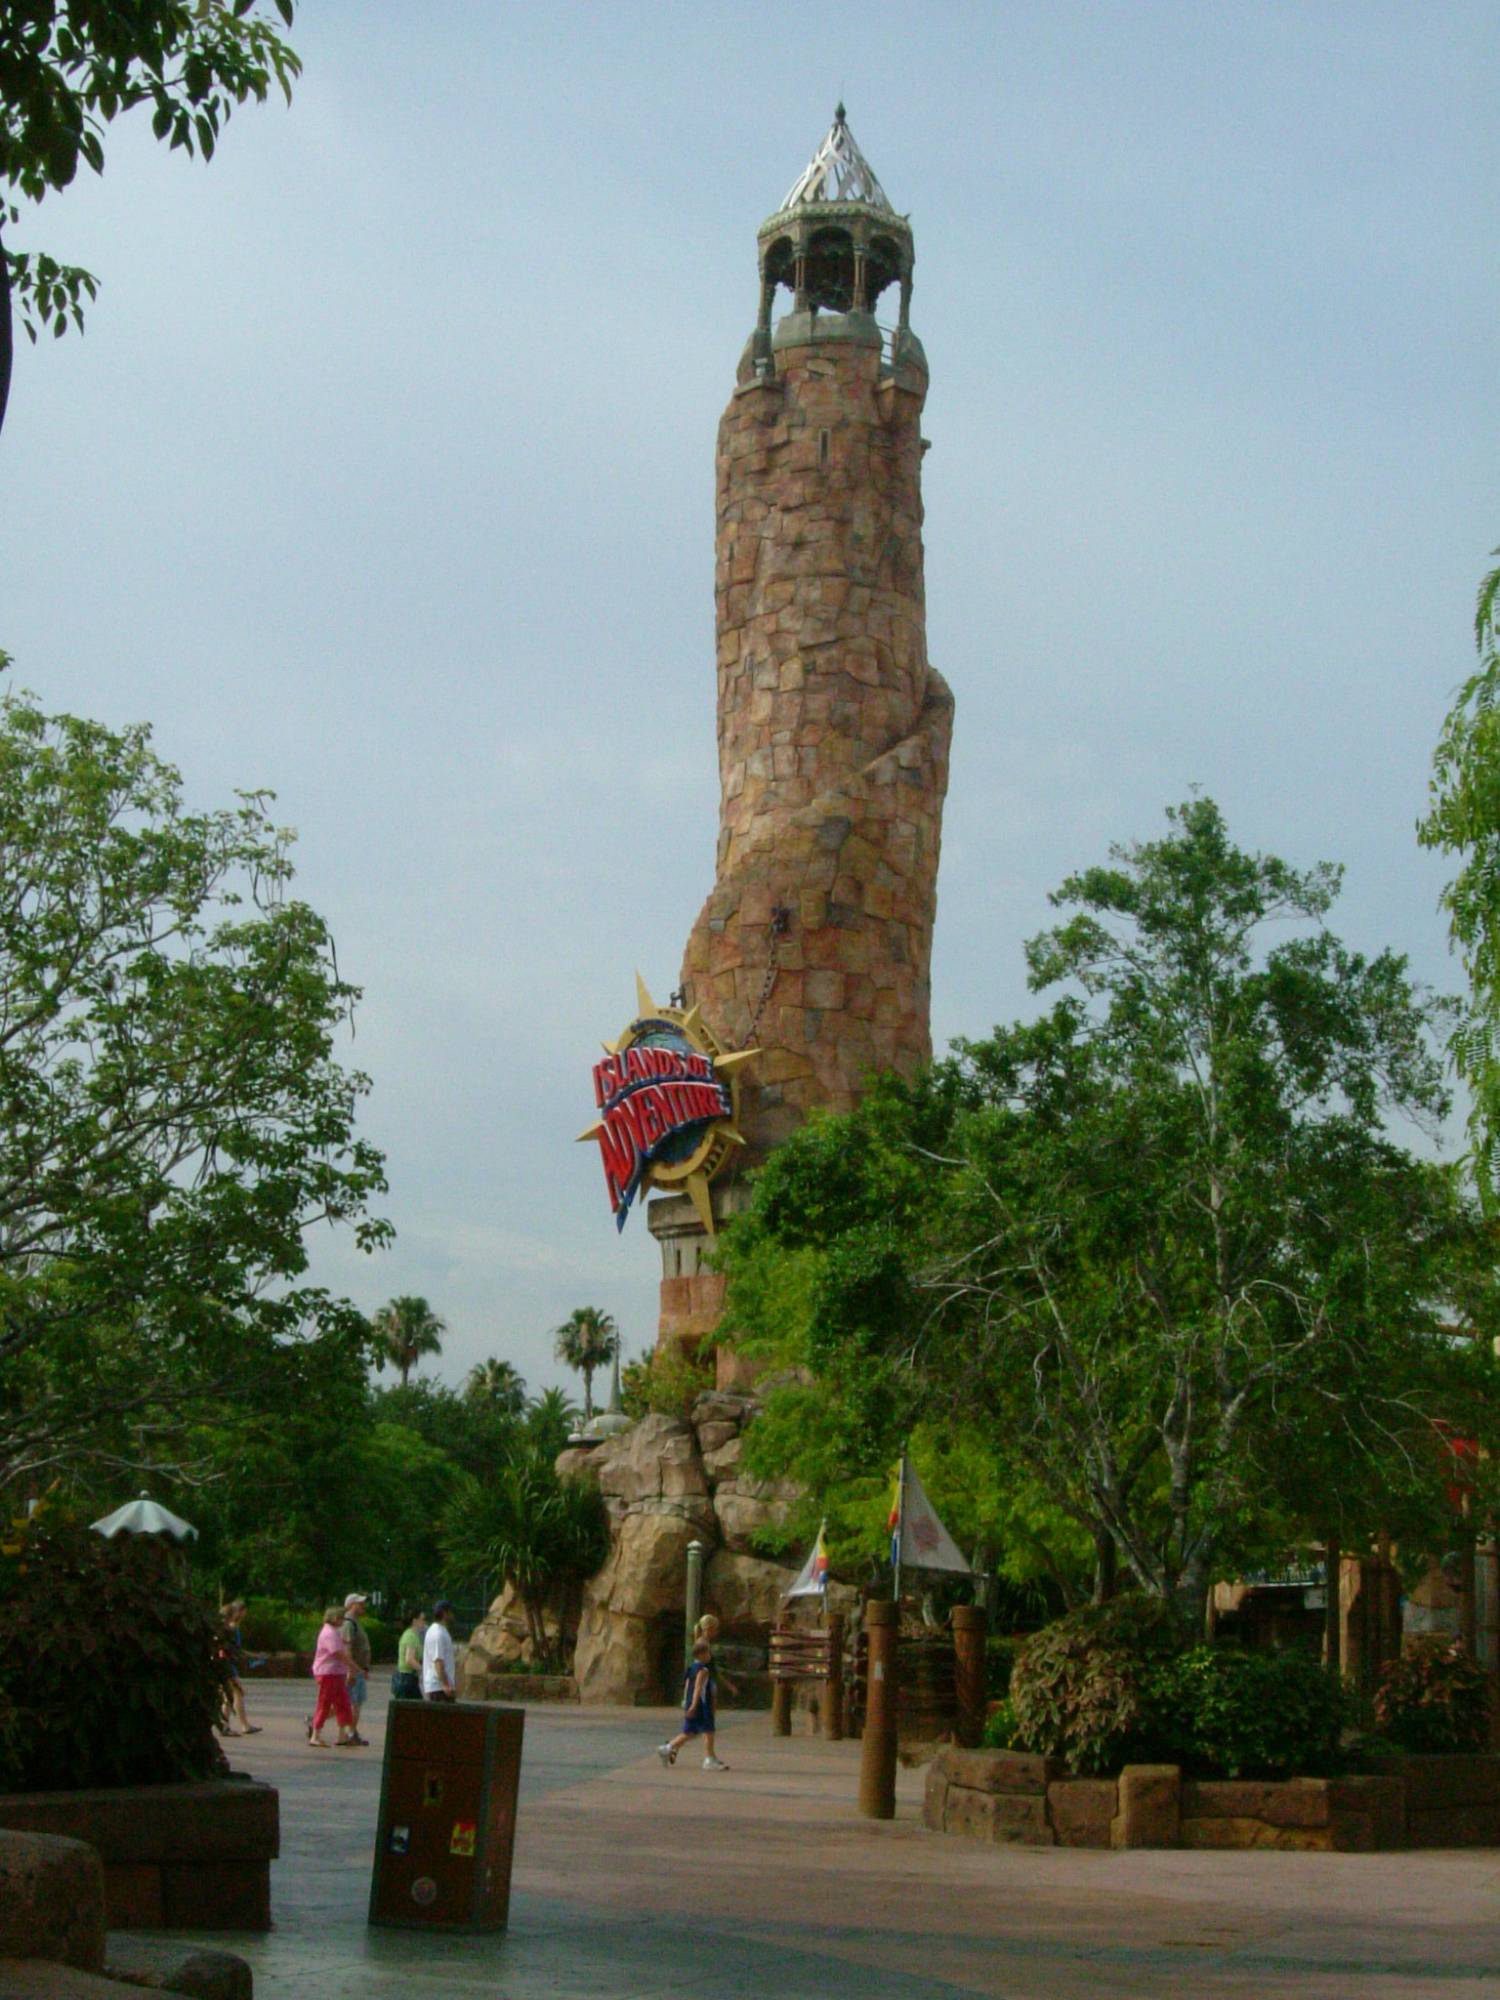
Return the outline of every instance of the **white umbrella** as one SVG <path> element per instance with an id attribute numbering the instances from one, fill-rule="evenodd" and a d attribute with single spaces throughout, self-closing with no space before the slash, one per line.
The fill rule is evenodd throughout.
<path id="1" fill-rule="evenodd" d="M 143 1491 L 138 1498 L 92 1524 L 92 1529 L 108 1539 L 122 1532 L 137 1534 L 165 1534 L 180 1542 L 197 1536 L 197 1529 L 153 1500 Z"/>

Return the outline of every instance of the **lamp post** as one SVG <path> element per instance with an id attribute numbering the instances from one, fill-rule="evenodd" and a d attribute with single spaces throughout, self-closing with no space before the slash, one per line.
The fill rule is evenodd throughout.
<path id="1" fill-rule="evenodd" d="M 695 1630 L 701 1614 L 704 1558 L 706 1553 L 705 1544 L 694 1538 L 688 1545 L 686 1556 L 686 1595 L 684 1649 L 685 1665 L 692 1661 Z"/>

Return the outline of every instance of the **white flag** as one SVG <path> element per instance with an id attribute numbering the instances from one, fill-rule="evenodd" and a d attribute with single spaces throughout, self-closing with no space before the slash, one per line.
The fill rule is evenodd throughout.
<path id="1" fill-rule="evenodd" d="M 828 1560 L 825 1537 L 826 1521 L 820 1525 L 813 1549 L 790 1589 L 784 1594 L 787 1600 L 808 1596 L 815 1596 L 826 1599 L 828 1576 Z"/>
<path id="2" fill-rule="evenodd" d="M 911 1462 L 906 1460 L 903 1483 L 900 1532 L 900 1560 L 903 1567 L 972 1574 L 971 1566 L 961 1553 L 936 1513 Z"/>

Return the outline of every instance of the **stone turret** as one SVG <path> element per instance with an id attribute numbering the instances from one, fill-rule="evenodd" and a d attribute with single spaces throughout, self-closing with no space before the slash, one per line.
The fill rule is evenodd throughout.
<path id="1" fill-rule="evenodd" d="M 717 720 L 721 799 L 715 883 L 686 946 L 683 990 L 724 1045 L 762 1050 L 742 1080 L 743 1163 L 765 1156 L 816 1108 L 851 1109 L 874 1070 L 912 1071 L 930 1056 L 930 958 L 953 701 L 946 684 L 927 661 L 920 486 L 928 363 L 909 322 L 915 247 L 909 221 L 895 212 L 854 141 L 840 106 L 826 141 L 759 235 L 760 308 L 719 433 L 717 464 Z M 718 1321 L 722 1281 L 700 1268 L 706 1237 L 681 1197 L 652 1202 L 649 1222 L 663 1249 L 662 1339 L 701 1336 Z M 715 1198 L 721 1215 L 738 1205 L 742 1190 L 721 1180 Z M 894 325 L 881 326 L 876 309 L 888 294 L 900 300 Z"/>

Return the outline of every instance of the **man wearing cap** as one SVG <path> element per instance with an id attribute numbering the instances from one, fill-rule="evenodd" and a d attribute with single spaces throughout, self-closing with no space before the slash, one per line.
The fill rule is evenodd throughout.
<path id="1" fill-rule="evenodd" d="M 439 1600 L 434 1607 L 432 1620 L 427 1629 L 423 1643 L 422 1692 L 426 1700 L 449 1702 L 456 1700 L 456 1662 L 454 1646 L 447 1626 L 453 1608 L 448 1600 Z"/>
<path id="2" fill-rule="evenodd" d="M 354 1742 L 360 1744 L 369 1742 L 359 1733 L 359 1720 L 367 1694 L 368 1674 L 371 1663 L 371 1649 L 369 1639 L 360 1622 L 360 1616 L 366 1607 L 367 1599 L 364 1593 L 351 1592 L 344 1601 L 345 1618 L 341 1635 L 354 1662 L 355 1672 L 350 1678 L 348 1691 L 354 1717 Z"/>

